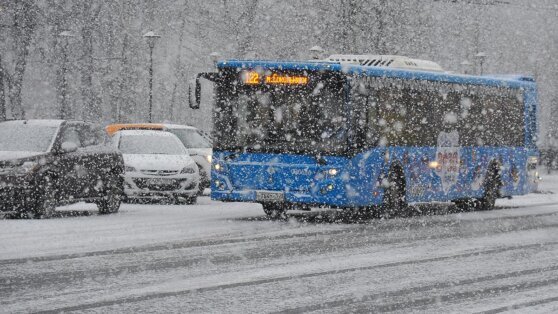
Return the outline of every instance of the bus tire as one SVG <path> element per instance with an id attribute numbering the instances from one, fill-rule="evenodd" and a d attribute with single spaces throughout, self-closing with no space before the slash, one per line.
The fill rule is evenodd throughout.
<path id="1" fill-rule="evenodd" d="M 283 204 L 271 203 L 263 203 L 262 206 L 265 213 L 268 218 L 272 220 L 283 220 L 287 218 L 286 213 L 286 209 L 284 205 Z"/>
<path id="2" fill-rule="evenodd" d="M 405 185 L 405 177 L 402 169 L 398 167 L 392 169 L 389 173 L 387 179 L 388 187 L 385 188 L 384 193 L 383 201 L 380 207 L 380 218 L 388 218 L 396 216 L 401 214 L 405 211 L 407 207 Z"/>
<path id="3" fill-rule="evenodd" d="M 459 212 L 463 212 L 474 211 L 479 205 L 479 200 L 472 198 L 463 198 L 465 199 L 460 199 L 452 201 Z"/>
<path id="4" fill-rule="evenodd" d="M 500 170 L 498 165 L 494 163 L 489 168 L 484 186 L 485 192 L 483 197 L 478 200 L 478 206 L 479 210 L 493 210 L 495 206 L 495 202 L 498 197 L 500 186 L 501 188 Z"/>

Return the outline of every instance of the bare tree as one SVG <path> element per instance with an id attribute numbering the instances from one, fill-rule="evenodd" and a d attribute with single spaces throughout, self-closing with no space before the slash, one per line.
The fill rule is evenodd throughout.
<path id="1" fill-rule="evenodd" d="M 82 48 L 82 54 L 80 62 L 81 84 L 81 89 L 84 109 L 83 112 L 83 119 L 90 121 L 98 121 L 101 117 L 102 110 L 101 105 L 101 100 L 98 96 L 93 85 L 93 76 L 95 72 L 94 61 L 93 56 L 94 34 L 93 30 L 98 21 L 99 14 L 103 5 L 103 1 L 98 2 L 96 6 L 94 1 L 82 1 L 82 18 L 83 26 L 81 30 Z"/>
<path id="2" fill-rule="evenodd" d="M 2 121 L 6 120 L 6 103 L 5 94 L 4 77 L 5 77 L 4 73 L 4 69 L 2 63 L 2 56 L 0 53 L 0 121 Z"/>
<path id="3" fill-rule="evenodd" d="M 38 9 L 33 0 L 22 0 L 14 3 L 8 2 L 9 6 L 8 9 L 11 13 L 12 17 L 11 34 L 13 46 L 14 64 L 14 70 L 10 80 L 7 80 L 8 84 L 10 104 L 10 108 L 12 115 L 16 118 L 25 118 L 25 111 L 22 102 L 22 90 L 24 77 L 27 66 L 27 58 L 29 54 L 33 34 L 35 30 L 38 12 Z M 7 75 L 4 73 L 4 77 Z"/>

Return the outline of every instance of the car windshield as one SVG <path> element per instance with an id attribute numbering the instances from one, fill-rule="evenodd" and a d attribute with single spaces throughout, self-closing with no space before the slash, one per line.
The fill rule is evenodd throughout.
<path id="1" fill-rule="evenodd" d="M 46 152 L 49 148 L 56 134 L 57 127 L 53 126 L 42 126 L 30 124 L 14 125 L 4 125 L 0 124 L 0 151 L 17 151 L 40 152 Z"/>
<path id="2" fill-rule="evenodd" d="M 182 142 L 186 148 L 211 148 L 212 144 L 205 138 L 200 134 L 198 130 L 194 129 L 171 129 L 169 131 L 177 136 Z"/>
<path id="3" fill-rule="evenodd" d="M 186 154 L 184 147 L 175 137 L 156 135 L 124 135 L 120 138 L 119 147 L 120 151 L 125 154 L 153 154 L 176 155 L 182 155 Z"/>

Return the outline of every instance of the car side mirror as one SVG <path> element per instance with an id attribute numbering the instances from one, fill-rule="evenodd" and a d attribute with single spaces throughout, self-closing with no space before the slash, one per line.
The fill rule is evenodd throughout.
<path id="1" fill-rule="evenodd" d="M 61 152 L 64 153 L 69 153 L 77 151 L 78 147 L 78 146 L 76 143 L 68 141 L 61 143 Z"/>

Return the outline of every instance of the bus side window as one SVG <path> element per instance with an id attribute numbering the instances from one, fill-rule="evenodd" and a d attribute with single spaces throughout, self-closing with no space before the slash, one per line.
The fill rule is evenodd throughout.
<path id="1" fill-rule="evenodd" d="M 378 115 L 379 119 L 377 124 L 379 133 L 379 146 L 403 146 L 407 145 L 407 141 L 404 137 L 403 132 L 405 125 L 405 117 L 407 113 L 407 110 L 404 105 L 403 96 L 403 90 L 402 90 L 392 86 L 389 87 L 381 88 L 378 93 L 379 94 L 378 101 L 379 99 Z"/>
<path id="2" fill-rule="evenodd" d="M 351 93 L 352 127 L 353 125 L 352 136 L 353 149 L 360 150 L 364 148 L 374 147 L 377 143 L 378 132 L 377 129 L 377 103 L 374 91 L 371 86 L 364 81 L 357 78 L 355 78 L 352 86 Z"/>

